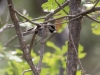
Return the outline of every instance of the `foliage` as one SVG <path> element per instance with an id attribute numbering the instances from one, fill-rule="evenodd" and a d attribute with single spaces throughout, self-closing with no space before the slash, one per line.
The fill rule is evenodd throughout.
<path id="1" fill-rule="evenodd" d="M 92 32 L 96 35 L 100 35 L 100 24 L 95 22 L 94 22 L 91 24 L 92 28 Z"/>
<path id="2" fill-rule="evenodd" d="M 57 8 L 58 8 L 58 6 L 56 2 L 54 1 L 56 0 L 48 0 L 48 2 L 44 3 L 42 6 L 43 10 L 48 12 L 52 12 L 53 11 Z M 61 4 L 66 0 L 58 0 L 59 4 Z"/>
<path id="3" fill-rule="evenodd" d="M 16 48 L 15 50 L 10 50 L 5 47 L 0 43 L 0 73 L 3 75 L 21 75 L 24 70 L 29 69 L 30 69 L 30 68 L 24 59 L 23 59 L 21 50 Z M 43 67 L 41 73 L 41 75 L 45 75 L 49 74 L 50 75 L 54 75 L 59 74 L 59 68 L 61 67 L 65 69 L 66 67 L 66 57 L 68 49 L 68 42 L 65 42 L 65 45 L 64 45 L 60 48 L 53 43 L 54 42 L 48 41 L 46 44 L 46 45 L 54 50 L 53 54 L 52 52 L 47 52 L 44 54 L 43 63 Z M 59 7 L 57 3 L 56 4 L 55 0 L 48 0 L 48 2 L 44 3 L 42 6 L 42 7 L 45 12 L 55 12 L 53 11 Z M 100 27 L 99 23 L 94 22 L 91 24 L 92 28 L 92 32 L 97 35 L 100 35 Z M 78 54 L 79 59 L 85 58 L 86 54 L 84 51 L 84 47 L 80 44 L 79 43 Z M 34 51 L 33 49 L 31 54 L 33 58 L 33 63 L 34 61 L 35 65 L 37 65 L 39 60 L 39 55 L 37 55 Z M 60 11 L 52 17 L 54 18 L 58 18 L 64 16 L 66 16 L 66 13 L 62 10 Z M 32 25 L 32 24 L 26 22 L 21 24 L 20 25 L 20 26 L 28 28 L 33 26 Z M 62 24 L 62 27 L 57 31 L 60 33 L 66 28 L 66 24 Z M 23 12 L 23 16 L 24 15 L 30 19 L 33 19 L 27 14 L 26 13 L 25 9 Z M 66 0 L 58 0 L 58 1 L 60 5 Z M 68 6 L 63 9 L 68 12 L 69 12 L 69 8 Z M 81 75 L 81 71 L 79 69 L 77 72 L 77 75 Z M 28 72 L 26 73 L 24 74 L 26 75 L 32 75 L 32 72 Z M 88 10 L 90 8 L 89 5 L 85 5 Z M 44 20 L 39 20 L 35 22 L 41 23 L 40 22 Z M 100 20 L 100 17 L 98 17 L 96 16 L 97 19 Z M 99 2 L 97 6 L 100 6 L 100 4 Z M 61 21 L 64 22 L 66 22 L 66 20 Z M 81 4 L 84 5 L 84 2 Z M 100 12 L 96 12 L 99 14 Z M 25 20 L 21 18 L 23 21 Z"/>
<path id="4" fill-rule="evenodd" d="M 100 35 L 100 26 L 98 22 L 92 22 L 91 24 L 92 28 L 91 29 L 93 34 L 98 35 Z M 100 19 L 100 15 L 99 17 L 100 12 L 98 11 L 99 12 L 92 13 L 90 16 L 94 18 L 94 19 L 99 21 Z M 93 7 L 94 5 L 94 3 L 91 3 L 87 4 L 89 3 L 85 4 L 83 0 L 83 6 L 85 6 L 87 10 L 88 9 L 89 9 Z M 100 2 L 97 2 L 99 3 L 95 6 L 100 6 Z M 93 1 L 95 0 L 90 0 Z M 95 14 L 96 14 L 96 15 L 95 16 Z"/>
<path id="5" fill-rule="evenodd" d="M 44 67 L 42 68 L 41 75 L 47 75 L 45 74 L 54 75 L 59 73 L 59 69 L 57 69 L 61 67 L 65 69 L 66 67 L 66 53 L 68 49 L 67 45 L 68 43 L 69 42 L 65 42 L 65 45 L 62 46 L 62 48 L 57 47 L 53 42 L 48 41 L 46 44 L 47 46 L 52 48 L 54 51 L 54 53 L 48 52 L 47 51 L 44 55 L 43 61 L 43 65 Z M 22 56 L 22 53 L 20 49 L 16 49 L 15 51 L 5 51 L 8 50 L 1 46 L 0 44 L 0 56 L 1 54 L 0 58 L 4 60 L 2 61 L 6 62 L 4 63 L 0 63 L 3 65 L 1 69 L 0 68 L 0 73 L 1 71 L 2 75 L 21 75 L 23 71 L 29 69 L 29 67 L 27 63 L 25 62 L 21 56 Z M 78 55 L 79 53 L 79 58 L 81 58 L 81 59 L 85 57 L 86 53 L 83 52 L 83 46 L 79 45 L 79 51 Z M 33 58 L 33 62 L 36 64 L 37 64 L 39 60 L 39 56 L 35 54 L 37 53 L 33 52 L 31 54 Z M 25 75 L 31 75 L 32 73 L 33 72 L 29 72 L 25 73 Z M 5 63 L 6 63 L 8 65 L 5 65 Z M 2 52 L 3 49 L 3 54 Z M 79 73 L 77 74 L 79 75 Z M 7 59 L 4 59 L 5 58 Z"/>
<path id="6" fill-rule="evenodd" d="M 68 46 L 67 45 L 68 45 L 68 42 L 65 42 L 65 45 L 62 46 L 61 50 L 59 47 L 56 46 L 54 43 L 49 41 L 47 42 L 47 46 L 48 46 L 54 49 L 56 51 L 54 53 L 51 54 L 51 53 L 48 53 L 47 56 L 44 55 L 44 60 L 45 60 L 45 57 L 48 57 L 49 56 L 49 58 L 46 59 L 47 61 L 46 61 L 48 63 L 48 65 L 50 64 L 50 66 L 53 66 L 53 64 L 56 71 L 53 71 L 56 72 L 57 71 L 57 72 L 59 72 L 59 69 L 57 69 L 61 67 L 65 69 L 66 68 L 66 62 L 65 61 L 66 61 L 66 53 L 68 51 Z M 82 45 L 79 45 L 78 51 L 79 50 L 79 52 L 78 55 L 80 59 L 84 58 L 86 56 L 86 53 L 85 52 L 83 52 L 83 46 Z M 79 73 L 77 75 L 81 75 Z M 53 73 L 49 71 L 50 73 Z M 57 67 L 56 69 L 55 67 Z M 50 58 L 50 59 L 49 58 Z M 57 70 L 58 70 L 58 71 Z M 51 74 L 50 74 L 51 75 Z M 54 75 L 55 75 L 55 74 Z"/>

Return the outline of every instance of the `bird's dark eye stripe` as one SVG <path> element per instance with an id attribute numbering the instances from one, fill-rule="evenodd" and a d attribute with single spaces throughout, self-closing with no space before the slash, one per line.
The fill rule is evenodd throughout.
<path id="1" fill-rule="evenodd" d="M 52 33 L 56 30 L 48 30 Z"/>
<path id="2" fill-rule="evenodd" d="M 55 30 L 55 26 L 50 25 L 52 26 L 51 27 Z"/>

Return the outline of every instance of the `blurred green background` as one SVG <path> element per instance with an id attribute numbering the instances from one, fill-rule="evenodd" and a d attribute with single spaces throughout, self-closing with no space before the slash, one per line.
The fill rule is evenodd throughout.
<path id="1" fill-rule="evenodd" d="M 99 60 L 100 52 L 100 35 L 96 35 L 92 33 L 92 29 L 91 24 L 93 21 L 90 20 L 85 17 L 84 16 L 82 23 L 82 28 L 80 38 L 80 43 L 84 48 L 84 52 L 86 52 L 87 53 L 86 58 L 85 56 L 82 60 L 81 58 L 82 64 L 83 66 L 86 71 L 86 73 L 90 74 L 91 75 L 99 75 L 100 73 L 100 58 Z M 14 4 L 16 9 L 20 12 L 22 13 L 24 9 L 25 10 L 26 10 L 29 16 L 33 17 L 31 18 L 36 18 L 40 16 L 43 16 L 48 13 L 44 13 L 41 7 L 42 4 L 48 0 L 21 0 L 17 1 L 19 0 L 14 0 Z M 57 34 L 51 39 L 58 47 L 62 47 L 60 46 L 64 45 L 65 42 L 68 38 L 68 30 L 65 29 L 61 34 Z M 15 30 L 12 28 L 10 28 L 5 30 L 1 33 L 0 34 L 0 44 L 2 44 L 2 45 L 6 43 L 11 37 L 15 35 Z M 8 15 L 8 24 L 11 23 L 12 23 L 10 18 L 8 14 L 8 8 L 6 8 L 6 9 L 2 16 L 1 17 L 1 21 L 0 28 L 6 23 L 7 17 Z M 7 64 L 8 60 L 5 60 L 0 58 L 0 69 L 4 70 L 3 69 L 4 67 L 8 65 Z M 12 51 L 13 51 L 17 48 L 9 47 L 11 46 L 15 44 L 18 45 L 18 39 L 17 39 L 13 41 L 7 49 L 7 50 Z M 38 52 L 40 44 L 38 44 L 34 46 L 34 49 L 37 54 L 38 54 Z M 29 43 L 31 39 L 31 36 L 33 35 L 28 35 L 30 36 L 25 37 L 26 41 Z M 53 50 L 51 50 L 51 48 L 46 47 L 47 50 L 51 52 L 53 52 Z M 21 18 L 20 20 L 22 20 Z"/>

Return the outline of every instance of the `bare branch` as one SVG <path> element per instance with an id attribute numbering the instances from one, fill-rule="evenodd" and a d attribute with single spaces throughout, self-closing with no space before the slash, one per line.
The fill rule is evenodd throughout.
<path id="1" fill-rule="evenodd" d="M 75 17 L 75 15 L 66 15 L 68 16 L 63 16 L 58 18 L 50 19 L 44 22 L 43 24 L 50 22 L 55 21 L 59 19 L 61 19 L 69 17 Z"/>
<path id="2" fill-rule="evenodd" d="M 0 27 L 0 33 L 1 33 L 6 29 L 15 27 L 13 25 L 9 24 L 10 25 L 5 24 L 1 29 Z"/>
<path id="3" fill-rule="evenodd" d="M 80 16 L 73 18 L 65 22 L 63 22 L 52 24 L 47 24 L 50 25 L 56 25 L 68 23 L 71 21 L 75 20 L 83 16 L 81 16 L 80 14 Z M 44 25 L 45 25 L 45 24 L 44 23 Z"/>
<path id="4" fill-rule="evenodd" d="M 24 70 L 22 74 L 23 75 L 27 72 L 33 71 L 30 69 L 26 70 Z"/>
<path id="5" fill-rule="evenodd" d="M 33 35 L 30 45 L 29 50 L 30 55 L 31 54 L 31 50 L 34 43 L 37 32 L 36 30 L 38 29 L 36 28 Z"/>
<path id="6" fill-rule="evenodd" d="M 44 24 L 49 22 L 54 21 L 59 19 L 68 17 L 72 17 L 72 20 L 76 20 L 74 19 L 80 16 L 81 16 L 81 17 L 93 12 L 98 11 L 100 11 L 100 7 L 95 7 L 93 8 L 92 8 L 88 10 L 86 10 L 75 15 L 69 15 L 58 18 L 54 19 L 46 20 L 44 23 Z"/>
<path id="7" fill-rule="evenodd" d="M 41 71 L 42 65 L 42 61 L 44 52 L 45 44 L 45 40 L 44 40 L 47 32 L 46 29 L 47 31 L 47 26 L 43 26 L 42 34 L 43 33 L 42 35 L 41 42 L 40 55 L 40 59 L 38 64 L 39 74 Z M 53 13 L 50 13 L 46 16 L 45 21 L 47 21 L 51 16 L 52 18 L 52 14 L 53 15 L 62 9 L 60 8 L 56 9 Z M 69 0 L 66 4 L 66 1 L 65 4 L 62 5 L 63 9 L 67 4 L 68 6 Z M 41 25 L 49 23 L 47 22 L 48 23 L 44 23 Z"/>
<path id="8" fill-rule="evenodd" d="M 45 19 L 47 20 L 51 17 L 56 13 L 60 11 L 60 10 L 65 7 L 69 4 L 69 0 L 65 2 L 61 5 L 62 8 L 57 8 L 52 14 L 52 12 L 47 15 Z"/>
<path id="9" fill-rule="evenodd" d="M 96 0 L 96 2 L 94 6 L 91 8 L 93 8 L 98 4 L 100 0 Z"/>
<path id="10" fill-rule="evenodd" d="M 86 17 L 98 23 L 100 23 L 100 21 L 96 19 L 91 17 L 88 15 L 86 15 Z"/>
<path id="11" fill-rule="evenodd" d="M 14 36 L 7 42 L 2 46 L 8 46 L 11 42 L 17 38 L 17 35 Z"/>
<path id="12" fill-rule="evenodd" d="M 40 49 L 40 60 L 38 64 L 39 65 L 39 71 L 41 71 L 41 67 L 42 67 L 42 59 L 43 59 L 43 54 L 44 54 L 45 41 L 44 41 L 44 38 L 46 34 L 45 35 L 46 31 L 43 31 L 44 34 L 43 34 L 42 41 L 41 41 L 41 49 Z M 55 13 L 59 12 L 61 10 L 61 8 L 58 8 L 53 13 L 50 13 L 46 16 L 45 21 L 47 21 L 50 17 L 52 17 Z M 61 7 L 63 8 L 68 5 L 69 1 L 66 1 L 64 4 L 63 3 Z M 46 26 L 44 26 L 44 29 L 46 29 Z M 46 23 L 43 23 L 43 24 L 46 24 Z M 48 22 L 47 22 L 48 23 Z"/>
<path id="13" fill-rule="evenodd" d="M 92 8 L 88 10 L 82 12 L 74 16 L 75 17 L 80 15 L 85 16 L 85 15 L 96 11 L 100 11 L 100 7 L 96 7 Z"/>
<path id="14" fill-rule="evenodd" d="M 68 12 L 67 14 L 66 10 L 64 10 L 62 6 L 57 2 L 57 0 L 54 1 L 58 4 L 59 8 L 61 8 L 68 16 Z"/>
<path id="15" fill-rule="evenodd" d="M 76 15 L 69 15 L 58 18 L 54 19 L 51 19 L 44 22 L 43 24 L 46 23 L 57 20 L 63 18 L 69 17 L 73 17 L 73 18 L 77 17 L 81 15 L 84 16 L 88 14 L 96 11 L 100 11 L 100 7 L 94 7 L 96 8 L 92 8 L 88 10 L 82 12 Z M 2 33 L 5 29 L 12 28 L 15 26 L 12 24 L 7 24 L 9 25 L 5 25 L 1 28 L 0 29 L 0 33 Z M 29 20 L 33 23 L 32 24 L 34 23 L 32 21 L 40 19 L 45 19 L 45 17 L 39 17 L 41 18 L 36 18 L 32 20 Z M 19 22 L 19 23 L 23 23 L 28 21 L 24 21 L 23 22 Z M 88 18 L 89 18 L 89 17 L 88 16 Z"/>
<path id="16" fill-rule="evenodd" d="M 35 32 L 34 28 L 31 28 L 29 29 L 25 32 L 23 32 L 23 36 L 30 35 L 28 34 L 33 34 Z M 4 44 L 4 46 L 8 46 L 11 42 L 17 38 L 17 35 L 16 35 L 12 37 L 8 42 Z M 18 48 L 18 47 L 17 46 L 17 48 Z"/>
<path id="17" fill-rule="evenodd" d="M 91 3 L 93 3 L 97 2 L 97 0 L 96 0 Z"/>
<path id="18" fill-rule="evenodd" d="M 14 10 L 16 13 L 17 14 L 23 18 L 27 21 L 37 26 L 39 26 L 41 25 L 30 20 L 24 16 L 16 10 L 14 8 Z"/>
<path id="19" fill-rule="evenodd" d="M 12 0 L 7 0 L 10 14 L 12 21 L 14 24 L 15 29 L 18 37 L 21 48 L 23 52 L 23 55 L 25 59 L 28 63 L 34 74 L 35 75 L 39 75 L 38 71 L 36 69 L 34 64 L 33 64 L 31 56 L 29 55 L 29 51 L 25 41 L 23 38 L 23 37 L 20 26 L 19 27 L 18 18 L 17 18 L 14 10 L 14 6 Z"/>
<path id="20" fill-rule="evenodd" d="M 37 66 L 39 73 L 41 72 L 42 65 L 42 61 L 44 52 L 45 44 L 45 39 L 46 31 L 46 27 L 44 27 L 42 33 L 43 33 L 41 39 L 41 46 L 39 54 L 40 52 L 40 58 L 39 62 Z"/>

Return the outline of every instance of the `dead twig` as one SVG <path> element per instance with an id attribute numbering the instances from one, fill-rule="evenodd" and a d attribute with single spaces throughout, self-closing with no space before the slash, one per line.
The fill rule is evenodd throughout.
<path id="1" fill-rule="evenodd" d="M 91 8 L 93 8 L 98 4 L 100 0 L 96 0 L 95 3 L 95 5 Z"/>
<path id="2" fill-rule="evenodd" d="M 25 32 L 23 32 L 23 36 L 30 35 L 28 34 L 33 34 L 35 32 L 34 28 L 31 28 L 29 29 Z M 17 35 L 14 36 L 7 42 L 2 46 L 8 46 L 11 42 L 17 38 Z"/>
<path id="3" fill-rule="evenodd" d="M 47 15 L 45 19 L 46 19 L 46 21 L 55 14 L 61 10 L 61 8 L 57 8 L 52 14 L 52 12 Z M 65 2 L 61 5 L 62 8 L 66 7 L 69 3 L 69 0 Z"/>
<path id="4" fill-rule="evenodd" d="M 18 37 L 17 36 L 16 34 L 15 36 L 13 36 L 10 40 L 6 42 L 3 46 L 7 46 Z"/>
<path id="5" fill-rule="evenodd" d="M 44 52 L 45 44 L 45 40 L 46 36 L 45 38 L 47 32 L 45 31 L 47 30 L 45 26 L 43 26 L 43 30 L 41 32 L 43 33 L 41 37 L 41 47 L 39 52 L 40 56 L 40 59 L 37 66 L 39 73 L 41 72 L 42 65 L 42 61 Z"/>
<path id="6" fill-rule="evenodd" d="M 23 75 L 27 72 L 33 71 L 30 69 L 26 70 L 24 70 L 22 74 Z"/>
<path id="7" fill-rule="evenodd" d="M 37 32 L 36 30 L 38 29 L 36 28 L 33 35 L 30 45 L 29 50 L 30 55 L 31 54 L 31 50 L 34 43 Z"/>
<path id="8" fill-rule="evenodd" d="M 88 15 L 86 15 L 86 17 L 98 23 L 100 23 L 100 21 L 96 19 L 91 17 Z"/>
<path id="9" fill-rule="evenodd" d="M 58 4 L 59 8 L 61 8 L 68 16 L 68 14 L 64 8 L 57 2 L 57 0 L 54 1 Z"/>
<path id="10" fill-rule="evenodd" d="M 13 9 L 16 13 L 17 14 L 23 18 L 27 21 L 37 26 L 39 26 L 41 25 L 30 20 L 17 11 L 18 10 Z"/>
<path id="11" fill-rule="evenodd" d="M 5 30 L 9 28 L 13 28 L 14 26 L 11 24 L 7 25 L 6 23 L 1 29 L 0 27 L 0 34 Z"/>

